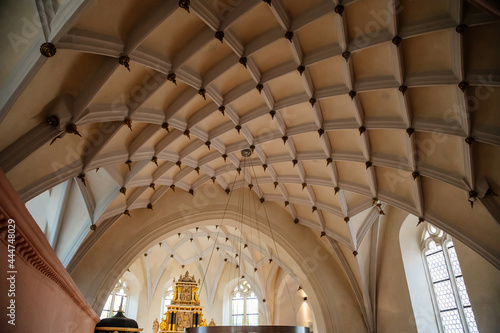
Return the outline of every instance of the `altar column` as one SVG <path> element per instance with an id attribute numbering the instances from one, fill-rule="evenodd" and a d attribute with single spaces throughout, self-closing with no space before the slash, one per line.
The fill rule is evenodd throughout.
<path id="1" fill-rule="evenodd" d="M 173 311 L 172 316 L 172 326 L 171 330 L 174 331 L 176 330 L 175 325 L 176 327 L 176 315 L 177 311 Z"/>
<path id="2" fill-rule="evenodd" d="M 198 327 L 198 317 L 199 315 L 197 311 L 195 311 L 194 310 L 193 315 L 192 327 Z"/>

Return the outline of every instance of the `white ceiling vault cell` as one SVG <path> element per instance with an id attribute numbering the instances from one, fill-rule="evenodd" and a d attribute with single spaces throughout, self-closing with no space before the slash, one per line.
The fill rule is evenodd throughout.
<path id="1" fill-rule="evenodd" d="M 34 209 L 45 199 L 55 207 L 57 214 L 37 219 L 70 272 L 105 232 L 122 219 L 133 219 L 144 210 L 157 208 L 156 204 L 199 191 L 216 183 L 223 192 L 249 188 L 265 204 L 275 202 L 286 209 L 290 220 L 309 229 L 328 246 L 349 277 L 367 326 L 374 327 L 371 281 L 366 274 L 366 256 L 377 258 L 379 210 L 387 214 L 394 206 L 433 224 L 472 248 L 499 269 L 499 251 L 500 195 L 500 122 L 497 110 L 500 100 L 500 45 L 500 21 L 464 1 L 358 0 L 189 1 L 189 10 L 180 7 L 178 1 L 152 1 L 84 0 L 59 2 L 37 2 L 37 6 L 12 10 L 37 14 L 43 23 L 37 35 L 27 39 L 18 52 L 3 48 L 9 67 L 1 71 L 0 134 L 0 166 L 25 202 Z M 252 149 L 251 166 L 241 166 L 241 149 Z M 69 210 L 80 205 L 84 218 Z"/>
<path id="2" fill-rule="evenodd" d="M 244 275 L 258 283 L 258 289 L 262 288 L 262 298 L 267 298 L 265 291 L 267 278 L 272 278 L 271 271 L 281 266 L 284 271 L 288 273 L 293 281 L 298 285 L 300 284 L 292 269 L 278 259 L 273 248 L 272 240 L 257 234 L 256 230 L 249 228 L 242 231 L 234 227 L 241 225 L 236 221 L 226 221 L 226 225 L 209 225 L 188 229 L 173 235 L 163 240 L 149 249 L 135 262 L 131 263 L 130 267 L 134 267 L 138 261 L 144 261 L 148 284 L 149 302 L 153 301 L 152 296 L 159 287 L 158 282 L 165 280 L 164 275 L 168 267 L 175 263 L 183 269 L 193 263 L 199 264 L 199 273 L 203 282 L 201 286 L 201 291 L 207 294 L 209 300 L 207 304 L 211 307 L 215 297 L 214 292 L 221 283 L 218 279 L 240 279 Z M 210 270 L 210 274 L 204 275 Z M 221 276 L 224 270 L 225 275 Z M 209 268 L 209 264 L 214 266 Z M 217 274 L 213 274 L 214 269 Z"/>

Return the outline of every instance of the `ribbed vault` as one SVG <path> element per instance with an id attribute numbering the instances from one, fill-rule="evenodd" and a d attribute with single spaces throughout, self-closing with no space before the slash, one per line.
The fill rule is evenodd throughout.
<path id="1" fill-rule="evenodd" d="M 312 308 L 318 325 L 326 330 L 353 325 L 354 331 L 364 331 L 366 309 L 359 307 L 354 290 L 350 286 L 350 282 L 344 275 L 341 262 L 332 258 L 327 239 L 313 237 L 313 232 L 306 227 L 289 228 L 291 221 L 289 214 L 275 203 L 266 203 L 254 209 L 252 201 L 260 204 L 257 197 L 247 201 L 249 205 L 243 211 L 234 203 L 227 205 L 224 191 L 214 185 L 206 185 L 193 196 L 183 193 L 177 195 L 170 192 L 161 198 L 158 206 L 154 211 L 138 209 L 132 218 L 122 216 L 109 226 L 109 232 L 103 232 L 98 227 L 95 236 L 87 238 L 68 267 L 75 281 L 96 311 L 100 311 L 112 287 L 124 272 L 137 260 L 142 260 L 146 263 L 153 251 L 168 252 L 167 260 L 173 260 L 185 265 L 195 261 L 201 264 L 200 271 L 209 272 L 205 287 L 208 303 L 213 289 L 217 287 L 218 279 L 227 280 L 227 274 L 235 278 L 244 275 L 263 285 L 262 297 L 272 299 L 266 288 L 274 269 L 279 266 L 310 295 Z M 194 204 L 210 191 L 220 194 L 205 205 Z M 98 268 L 90 279 L 88 275 L 90 267 L 107 267 L 106 271 Z M 186 213 L 181 206 L 188 201 L 194 208 Z M 266 221 L 266 214 L 273 222 L 272 234 Z M 240 247 L 237 259 L 231 248 Z M 215 254 L 212 261 L 208 252 L 213 250 Z M 359 273 L 354 272 L 353 279 L 359 278 Z M 248 195 L 249 190 L 237 191 Z M 249 246 L 245 249 L 241 239 Z M 195 242 L 205 242 L 198 247 Z M 180 250 L 190 248 L 185 254 Z M 211 238 L 207 239 L 207 230 Z M 328 297 L 334 294 L 338 297 Z"/>
<path id="2" fill-rule="evenodd" d="M 500 252 L 497 241 L 500 236 L 500 175 L 500 118 L 496 115 L 500 96 L 500 46 L 495 42 L 500 34 L 500 22 L 462 0 L 414 2 L 410 0 L 308 1 L 280 0 L 264 1 L 192 0 L 188 10 L 179 7 L 178 1 L 91 1 L 57 5 L 48 2 L 32 9 L 42 20 L 40 32 L 21 53 L 8 54 L 0 108 L 0 165 L 25 202 L 66 181 L 76 182 L 86 214 L 72 232 L 74 246 L 62 258 L 69 265 L 83 240 L 91 238 L 89 227 L 95 224 L 103 232 L 122 216 L 155 206 L 168 192 L 195 192 L 212 181 L 228 192 L 248 187 L 263 201 L 283 203 L 295 223 L 311 228 L 318 237 L 325 236 L 351 279 L 353 273 L 344 253 L 358 253 L 369 230 L 372 234 L 371 243 L 378 244 L 372 226 L 393 206 L 432 223 L 477 251 L 494 265 L 500 268 Z M 58 49 L 54 57 L 44 58 L 36 49 L 47 40 Z M 252 157 L 243 165 L 240 149 L 252 148 Z M 358 302 L 363 303 L 361 294 L 369 292 L 358 286 Z M 367 328 L 374 324 L 367 316 L 369 306 L 365 304 Z"/>

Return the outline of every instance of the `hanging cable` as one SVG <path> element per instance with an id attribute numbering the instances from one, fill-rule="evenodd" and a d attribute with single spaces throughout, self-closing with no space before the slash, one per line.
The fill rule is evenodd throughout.
<path id="1" fill-rule="evenodd" d="M 238 267 L 236 279 L 237 279 L 237 286 L 239 286 L 242 267 L 241 266 L 241 241 L 243 229 L 243 222 L 244 206 L 245 198 L 244 200 L 245 191 L 240 191 L 241 193 L 241 198 L 240 205 L 237 207 L 240 214 L 240 222 L 239 226 L 240 232 L 240 237 L 238 241 L 239 245 L 239 248 L 236 248 L 235 244 L 233 242 L 233 247 L 238 255 L 237 265 Z M 245 161 L 246 157 L 244 155 L 241 164 L 240 162 L 240 167 L 242 167 L 243 165 L 242 172 L 243 170 L 242 177 L 242 181 L 244 184 L 244 179 Z M 236 228 L 238 228 L 238 215 L 236 218 Z M 238 233 L 236 231 L 235 233 L 235 240 L 236 242 L 237 238 Z"/>
<path id="2" fill-rule="evenodd" d="M 281 259 L 279 253 L 272 229 L 272 228 L 270 224 L 269 217 L 267 212 L 266 205 L 263 205 L 264 210 L 267 223 L 268 224 L 271 236 L 276 253 L 276 255 L 278 258 L 279 263 L 281 263 Z M 285 284 L 289 298 L 291 304 L 293 309 L 294 313 L 296 313 L 296 311 L 294 303 L 292 300 L 291 295 L 288 284 L 285 279 Z M 255 176 L 256 187 L 257 186 L 259 186 L 257 176 L 256 178 L 256 173 L 252 162 L 250 160 L 251 166 L 251 167 Z"/>
<path id="3" fill-rule="evenodd" d="M 235 174 L 235 176 L 229 192 L 229 197 L 226 203 L 220 225 L 217 231 L 216 240 L 214 244 L 208 261 L 207 268 L 204 273 L 202 283 L 200 287 L 200 295 L 206 282 L 206 276 L 213 257 L 214 251 L 219 243 L 219 238 L 226 215 L 237 181 L 238 176 L 243 170 L 242 179 L 242 184 L 245 184 L 245 173 L 249 167 L 248 162 L 250 165 L 251 173 L 249 171 L 250 179 L 252 179 L 252 171 L 255 179 L 255 186 L 259 186 L 258 181 L 253 163 L 251 159 L 247 159 L 251 154 L 251 152 L 242 151 L 242 159 L 239 168 L 242 168 L 240 172 Z M 242 267 L 242 256 L 243 226 L 245 195 L 245 191 L 240 191 L 240 197 L 236 200 L 237 202 L 235 223 L 235 234 L 232 241 L 232 247 L 237 255 L 238 259 L 235 258 L 238 268 L 235 272 L 237 274 L 237 278 L 232 278 L 233 274 L 230 269 L 228 276 L 230 278 L 228 282 L 237 279 L 237 286 L 239 286 L 241 277 Z M 270 222 L 266 207 L 266 205 L 263 205 L 266 220 L 269 230 L 271 238 L 279 263 L 281 263 L 281 259 Z M 249 196 L 253 203 L 257 231 L 258 243 L 259 249 L 261 246 L 260 231 L 259 226 L 256 203 L 250 190 Z M 285 279 L 285 283 L 289 299 L 295 314 L 296 312 L 295 304 L 292 299 L 290 290 L 288 284 Z M 238 234 L 236 231 L 240 227 L 240 236 L 238 239 Z M 251 208 L 248 213 L 251 219 Z M 235 243 L 237 240 L 238 241 L 238 248 Z M 230 235 L 226 235 L 226 239 L 228 239 Z M 238 221 L 238 212 L 240 218 Z M 252 227 L 250 232 L 253 232 Z M 269 253 L 270 257 L 273 254 Z"/>
<path id="4" fill-rule="evenodd" d="M 207 269 L 205 270 L 200 288 L 199 294 L 201 295 L 201 293 L 205 284 L 206 280 L 206 276 L 208 272 L 208 268 L 210 265 L 213 255 L 215 248 L 216 248 L 219 241 L 219 235 L 223 225 L 224 220 L 227 210 L 233 191 L 235 183 L 235 181 L 233 181 L 232 187 L 230 190 L 229 197 L 226 203 L 221 221 L 221 223 L 217 231 L 216 240 L 212 249 L 207 265 Z M 233 180 L 236 180 L 237 174 L 236 172 L 235 179 Z"/>
<path id="5" fill-rule="evenodd" d="M 257 206 L 256 199 L 255 201 L 252 195 L 251 198 L 253 205 L 253 210 L 254 215 L 252 216 L 250 211 L 250 217 L 253 221 L 257 221 Z M 258 243 L 257 241 L 257 245 L 260 249 L 261 248 L 260 235 L 259 225 L 260 224 L 256 223 L 257 235 Z M 254 259 L 252 254 L 253 272 L 253 276 L 255 276 L 256 270 L 256 263 Z M 254 229 L 252 226 L 251 230 L 250 239 L 250 243 L 252 244 L 254 243 L 253 238 Z"/>

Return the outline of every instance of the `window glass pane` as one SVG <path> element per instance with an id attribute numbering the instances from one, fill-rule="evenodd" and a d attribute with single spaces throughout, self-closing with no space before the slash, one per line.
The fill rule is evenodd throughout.
<path id="1" fill-rule="evenodd" d="M 123 290 L 125 289 L 120 289 L 117 293 L 116 291 L 116 295 L 122 296 L 126 295 L 125 291 Z"/>
<path id="2" fill-rule="evenodd" d="M 118 311 L 122 297 L 118 295 L 115 295 L 113 306 L 113 311 Z"/>
<path id="3" fill-rule="evenodd" d="M 235 314 L 244 314 L 244 300 L 242 299 L 233 299 L 232 304 L 232 313 Z"/>
<path id="4" fill-rule="evenodd" d="M 463 307 L 472 305 L 470 303 L 470 302 L 466 288 L 463 277 L 457 277 L 456 279 L 457 285 L 462 303 Z"/>
<path id="5" fill-rule="evenodd" d="M 477 333 L 479 332 L 477 326 L 473 312 L 471 307 L 466 307 L 468 308 L 464 308 L 464 312 L 466 317 L 467 323 L 469 327 L 469 331 L 472 333 Z"/>
<path id="6" fill-rule="evenodd" d="M 452 309 L 456 309 L 457 308 L 455 299 L 451 285 L 450 280 L 440 282 L 434 284 L 434 288 L 437 301 L 438 305 L 440 311 Z"/>
<path id="7" fill-rule="evenodd" d="M 100 317 L 101 319 L 106 318 L 108 317 L 109 313 L 109 311 L 107 310 L 103 310 Z"/>
<path id="8" fill-rule="evenodd" d="M 233 296 L 231 305 L 232 309 L 232 326 L 253 325 L 258 325 L 258 299 L 253 291 L 251 286 L 246 280 L 242 280 L 234 290 L 233 292 Z"/>
<path id="9" fill-rule="evenodd" d="M 447 333 L 463 333 L 466 326 L 468 327 L 468 332 L 478 332 L 477 327 L 460 266 L 455 247 L 444 232 L 434 227 L 430 226 L 428 230 L 430 232 L 425 232 L 424 239 L 430 237 L 431 239 L 427 239 L 427 248 L 424 252 L 434 291 L 443 329 Z M 453 272 L 451 277 L 448 272 Z M 456 282 L 456 290 L 454 287 Z"/>
<path id="10" fill-rule="evenodd" d="M 259 325 L 258 315 L 248 315 L 247 318 L 247 324 L 250 325 Z"/>
<path id="11" fill-rule="evenodd" d="M 168 306 L 170 305 L 173 298 L 174 294 L 172 290 L 172 288 L 171 286 L 165 294 L 164 302 L 164 306 L 163 313 L 166 313 L 168 310 Z"/>
<path id="12" fill-rule="evenodd" d="M 443 249 L 442 248 L 439 244 L 438 246 L 434 241 L 431 241 L 429 244 L 428 249 L 425 253 L 426 257 L 427 256 L 431 254 L 435 253 Z"/>
<path id="13" fill-rule="evenodd" d="M 453 272 L 455 276 L 462 275 L 461 269 L 455 249 L 456 248 L 452 245 L 454 244 L 450 242 L 448 246 L 448 251 L 450 258 L 451 263 Z M 450 245 L 451 243 L 451 247 Z"/>
<path id="14" fill-rule="evenodd" d="M 110 310 L 111 303 L 113 294 L 110 294 L 105 304 L 103 309 L 108 310 Z"/>
<path id="15" fill-rule="evenodd" d="M 431 277 L 432 282 L 444 280 L 450 278 L 448 273 L 444 256 L 442 250 L 426 257 L 427 258 L 428 266 Z"/>
<path id="16" fill-rule="evenodd" d="M 233 315 L 232 320 L 232 325 L 235 326 L 243 326 L 243 315 Z"/>
<path id="17" fill-rule="evenodd" d="M 248 298 L 247 301 L 247 306 L 246 310 L 247 314 L 257 314 L 258 316 L 258 300 L 255 298 Z"/>
<path id="18" fill-rule="evenodd" d="M 115 296 L 113 307 L 113 315 L 115 315 L 118 310 L 121 303 L 122 297 L 123 299 L 123 309 L 122 307 L 123 312 L 126 312 L 126 306 L 127 296 L 124 296 L 117 294 Z"/>
<path id="19" fill-rule="evenodd" d="M 450 311 L 441 312 L 441 314 L 442 322 L 444 330 L 447 333 L 460 333 L 464 332 L 463 329 L 458 311 L 459 310 L 452 310 Z"/>

